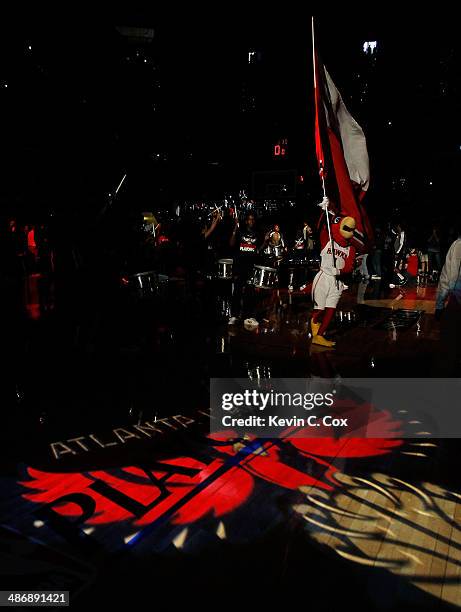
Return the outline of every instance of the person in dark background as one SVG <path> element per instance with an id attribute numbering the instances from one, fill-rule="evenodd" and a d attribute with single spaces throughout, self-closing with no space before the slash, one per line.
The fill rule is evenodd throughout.
<path id="1" fill-rule="evenodd" d="M 314 233 L 309 223 L 305 220 L 302 228 L 298 226 L 295 230 L 293 248 L 294 254 L 300 257 L 304 257 L 311 258 L 314 254 L 315 248 Z"/>
<path id="2" fill-rule="evenodd" d="M 427 281 L 428 271 L 428 267 L 429 263 L 428 256 L 427 245 L 424 240 L 418 239 L 419 244 L 418 255 L 419 263 L 421 274 L 421 279 L 425 282 Z"/>
<path id="3" fill-rule="evenodd" d="M 461 223 L 458 223 L 458 237 L 449 248 L 443 268 L 441 272 L 437 290 L 435 317 L 440 323 L 440 339 L 434 361 L 433 376 L 458 376 L 460 371 L 461 347 Z"/>
<path id="4" fill-rule="evenodd" d="M 13 218 L 8 221 L 8 226 L 6 230 L 6 234 L 11 237 L 14 242 L 16 243 L 15 250 L 19 253 L 20 248 L 19 229 L 17 222 L 17 220 Z"/>
<path id="5" fill-rule="evenodd" d="M 415 284 L 418 274 L 419 262 L 417 253 L 416 248 L 410 246 L 409 251 L 407 256 L 406 271 L 409 277 L 409 282 Z"/>
<path id="6" fill-rule="evenodd" d="M 396 224 L 394 231 L 395 236 L 394 249 L 395 268 L 400 270 L 404 266 L 406 259 L 406 246 L 407 238 L 406 233 L 401 223 L 400 222 Z"/>
<path id="7" fill-rule="evenodd" d="M 27 234 L 27 242 L 29 258 L 31 271 L 36 271 L 36 269 L 38 258 L 38 248 L 37 243 L 36 230 L 34 225 L 29 227 Z"/>
<path id="8" fill-rule="evenodd" d="M 293 248 L 294 254 L 299 257 L 303 257 L 306 256 L 306 248 L 304 236 L 303 229 L 298 229 L 296 233 Z"/>
<path id="9" fill-rule="evenodd" d="M 313 230 L 306 220 L 303 223 L 303 227 L 296 230 L 292 254 L 293 258 L 293 262 L 298 262 L 304 264 L 299 266 L 298 267 L 298 281 L 299 289 L 303 291 L 307 290 L 308 278 L 308 270 L 304 263 L 305 261 L 313 258 L 315 254 L 315 246 Z"/>
<path id="10" fill-rule="evenodd" d="M 212 240 L 221 221 L 221 215 L 219 211 L 214 211 L 212 218 L 202 218 L 196 219 L 191 216 L 184 217 L 175 229 L 176 242 L 171 254 L 176 264 L 174 275 L 184 275 L 188 292 L 197 298 L 198 285 L 203 285 L 206 274 L 210 272 L 214 263 L 215 249 Z"/>
<path id="11" fill-rule="evenodd" d="M 384 236 L 381 227 L 377 226 L 375 229 L 375 235 L 374 246 L 369 259 L 370 259 L 372 276 L 371 275 L 372 280 L 380 280 L 382 276 L 382 258 L 384 246 Z"/>
<path id="12" fill-rule="evenodd" d="M 231 247 L 236 248 L 239 255 L 243 256 L 247 255 L 252 256 L 258 253 L 260 245 L 258 245 L 258 235 L 255 229 L 256 220 L 253 213 L 248 213 L 245 218 L 243 229 L 241 228 L 237 219 L 236 220 L 230 242 Z"/>
<path id="13" fill-rule="evenodd" d="M 275 223 L 266 233 L 261 249 L 265 254 L 268 260 L 268 266 L 277 265 L 281 258 L 282 254 L 286 252 L 286 247 L 284 237 L 281 232 L 279 223 Z"/>
<path id="14" fill-rule="evenodd" d="M 222 219 L 221 211 L 215 209 L 210 217 L 204 219 L 201 225 L 200 233 L 197 237 L 197 242 L 191 245 L 191 256 L 197 271 L 203 275 L 210 274 L 213 268 L 215 260 L 217 248 L 215 240 L 217 233 L 217 229 Z"/>
<path id="15" fill-rule="evenodd" d="M 231 324 L 235 323 L 240 316 L 244 315 L 252 309 L 253 295 L 252 289 L 246 285 L 254 265 L 259 261 L 259 254 L 261 246 L 261 241 L 255 229 L 255 217 L 252 213 L 248 213 L 245 218 L 243 228 L 240 227 L 236 218 L 234 229 L 230 239 L 230 245 L 234 252 L 234 273 L 236 278 L 234 286 L 234 291 L 231 309 L 233 314 L 228 322 Z M 247 293 L 244 288 L 248 289 Z"/>
<path id="16" fill-rule="evenodd" d="M 40 273 L 46 274 L 51 272 L 52 256 L 50 246 L 48 228 L 43 222 L 38 227 L 36 240 L 37 242 L 38 261 L 39 269 Z"/>
<path id="17" fill-rule="evenodd" d="M 441 244 L 439 228 L 436 226 L 434 226 L 428 240 L 427 245 L 427 249 L 429 261 L 429 272 L 433 281 L 437 279 L 439 273 L 442 265 L 441 260 Z"/>
<path id="18" fill-rule="evenodd" d="M 124 273 L 135 274 L 156 269 L 158 265 L 157 258 L 158 250 L 157 248 L 162 229 L 160 226 L 155 234 L 150 229 L 146 229 L 146 225 L 137 217 L 132 220 L 130 231 L 121 241 L 120 249 L 126 252 L 121 256 L 124 260 Z"/>
<path id="19" fill-rule="evenodd" d="M 212 212 L 211 219 L 211 223 L 208 218 L 203 226 L 202 233 L 206 241 L 213 234 L 218 225 L 222 219 L 222 214 L 220 210 L 216 209 Z"/>
<path id="20" fill-rule="evenodd" d="M 231 257 L 233 249 L 230 245 L 229 236 L 232 235 L 235 225 L 235 210 L 231 208 L 223 210 L 223 218 L 215 233 L 215 238 L 219 257 Z"/>
<path id="21" fill-rule="evenodd" d="M 389 222 L 383 236 L 383 247 L 381 263 L 382 263 L 382 274 L 384 287 L 387 287 L 393 280 L 395 264 L 394 245 L 395 236 L 390 223 Z"/>
<path id="22" fill-rule="evenodd" d="M 307 221 L 304 221 L 303 228 L 303 236 L 308 259 L 313 253 L 315 247 L 314 236 L 312 228 Z"/>

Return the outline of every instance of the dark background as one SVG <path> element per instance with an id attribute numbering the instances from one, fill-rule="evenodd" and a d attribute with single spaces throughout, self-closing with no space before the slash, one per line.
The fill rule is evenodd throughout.
<path id="1" fill-rule="evenodd" d="M 103 19 L 80 16 L 5 24 L 0 43 L 1 166 L 0 201 L 2 212 L 36 223 L 51 212 L 90 218 L 97 214 L 126 171 L 128 175 L 121 200 L 122 211 L 171 209 L 177 200 L 216 197 L 247 187 L 253 197 L 278 196 L 271 185 L 285 182 L 300 205 L 311 206 L 320 193 L 313 150 L 313 121 L 310 17 L 289 8 L 283 12 L 267 8 L 256 16 L 238 10 L 186 14 L 181 11 L 169 18 L 145 11 L 120 13 Z M 317 18 L 317 41 L 321 56 L 353 115 L 366 131 L 373 177 L 367 205 L 373 218 L 400 211 L 407 219 L 448 217 L 459 208 L 457 178 L 460 157 L 458 39 L 453 16 L 407 18 L 359 15 L 322 15 Z M 153 38 L 135 39 L 120 30 L 120 25 L 154 29 Z M 288 139 L 287 156 L 274 158 L 274 145 L 282 138 Z M 377 40 L 377 52 L 366 55 L 361 47 L 366 40 Z M 248 51 L 256 51 L 249 64 Z"/>

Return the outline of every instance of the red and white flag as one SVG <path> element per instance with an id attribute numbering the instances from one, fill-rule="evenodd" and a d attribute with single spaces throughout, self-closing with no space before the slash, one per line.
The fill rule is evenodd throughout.
<path id="1" fill-rule="evenodd" d="M 363 251 L 372 240 L 373 232 L 362 201 L 370 183 L 369 161 L 365 135 L 361 127 L 348 111 L 340 94 L 324 65 L 318 59 L 317 52 L 314 45 L 313 49 L 314 69 L 315 116 L 315 142 L 320 174 L 325 183 L 326 193 L 330 200 L 332 211 L 338 214 L 355 217 L 357 228 L 354 235 L 356 247 Z"/>

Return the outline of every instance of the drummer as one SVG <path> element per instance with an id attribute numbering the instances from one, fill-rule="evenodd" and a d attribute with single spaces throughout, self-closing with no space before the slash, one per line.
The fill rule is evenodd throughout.
<path id="1" fill-rule="evenodd" d="M 314 237 L 314 233 L 312 228 L 307 221 L 304 221 L 303 234 L 305 245 L 308 255 L 312 255 L 315 247 Z"/>
<path id="2" fill-rule="evenodd" d="M 297 281 L 299 285 L 299 290 L 303 291 L 307 288 L 308 274 L 308 268 L 307 270 L 308 261 L 313 257 L 315 245 L 313 237 L 313 230 L 307 221 L 304 221 L 302 229 L 300 226 L 297 232 L 293 247 L 293 263 L 299 264 L 299 268 L 297 272 Z"/>
<path id="3" fill-rule="evenodd" d="M 230 239 L 230 247 L 236 250 L 235 256 L 238 260 L 239 267 L 251 266 L 255 263 L 255 259 L 258 255 L 262 246 L 260 243 L 258 235 L 255 229 L 255 217 L 252 213 L 248 213 L 245 218 L 243 227 L 241 229 L 237 218 L 235 221 L 234 229 Z"/>
<path id="4" fill-rule="evenodd" d="M 198 224 L 194 221 L 186 226 L 183 231 L 182 239 L 182 243 L 184 251 L 183 256 L 183 265 L 187 273 L 186 275 L 189 289 L 193 295 L 206 276 L 213 268 L 214 262 L 212 239 L 221 220 L 221 214 L 219 210 L 216 210 L 206 218 L 198 218 Z"/>
<path id="5" fill-rule="evenodd" d="M 236 218 L 233 232 L 230 239 L 230 245 L 234 252 L 234 271 L 235 277 L 233 298 L 231 307 L 232 315 L 229 321 L 230 324 L 235 323 L 238 318 L 242 315 L 242 310 L 251 309 L 252 295 L 252 290 L 250 286 L 246 292 L 248 281 L 253 270 L 253 266 L 259 263 L 260 259 L 260 253 L 264 245 L 261 242 L 255 228 L 255 216 L 251 212 L 246 215 L 243 227 L 239 226 L 238 218 Z"/>
<path id="6" fill-rule="evenodd" d="M 307 221 L 304 221 L 302 229 L 299 229 L 296 235 L 295 241 L 293 249 L 296 254 L 308 257 L 312 255 L 314 248 L 313 230 Z"/>
<path id="7" fill-rule="evenodd" d="M 214 257 L 216 249 L 216 242 L 212 239 L 216 238 L 217 232 L 215 231 L 222 219 L 222 212 L 217 208 L 211 213 L 211 221 L 209 216 L 202 225 L 201 234 L 201 264 L 204 272 L 208 272 L 212 269 L 214 262 Z"/>
<path id="8" fill-rule="evenodd" d="M 211 215 L 211 222 L 208 218 L 205 222 L 202 227 L 202 234 L 205 240 L 209 240 L 208 239 L 214 231 L 219 223 L 222 219 L 222 214 L 220 209 L 215 208 Z"/>
<path id="9" fill-rule="evenodd" d="M 265 253 L 271 258 L 280 258 L 282 254 L 286 251 L 285 242 L 282 233 L 281 233 L 279 224 L 274 224 L 273 228 L 267 232 L 264 242 L 263 248 Z"/>

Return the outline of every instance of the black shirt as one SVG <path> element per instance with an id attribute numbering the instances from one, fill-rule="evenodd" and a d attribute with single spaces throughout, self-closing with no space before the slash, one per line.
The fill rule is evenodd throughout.
<path id="1" fill-rule="evenodd" d="M 258 236 L 256 232 L 252 229 L 246 228 L 240 229 L 237 231 L 235 239 L 235 247 L 239 256 L 244 257 L 254 256 L 258 254 Z"/>

